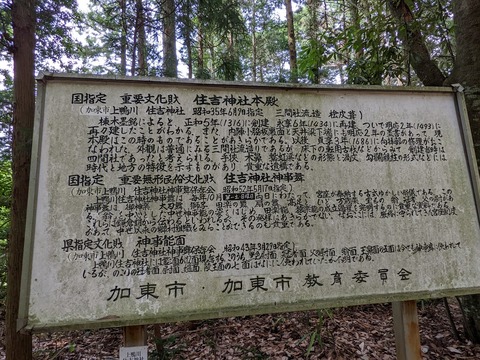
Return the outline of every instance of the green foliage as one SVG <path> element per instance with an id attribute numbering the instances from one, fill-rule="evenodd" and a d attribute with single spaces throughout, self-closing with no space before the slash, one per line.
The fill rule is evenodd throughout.
<path id="1" fill-rule="evenodd" d="M 322 72 L 322 68 L 327 65 L 329 60 L 335 55 L 327 49 L 322 43 L 322 42 L 310 40 L 308 43 L 302 45 L 299 53 L 298 60 L 298 64 L 299 74 L 307 76 L 308 80 L 313 83 L 318 83 Z"/>
<path id="2" fill-rule="evenodd" d="M 413 30 L 418 28 L 423 35 L 432 57 L 445 74 L 451 73 L 453 67 L 455 42 L 453 37 L 452 0 L 412 0 L 405 2 L 412 11 L 413 20 L 398 25 L 384 1 L 372 0 L 345 0 L 330 2 L 310 0 L 297 13 L 297 26 L 300 46 L 299 57 L 299 72 L 308 82 L 337 82 L 355 84 L 375 84 L 400 85 L 418 82 L 410 68 L 409 56 L 413 56 L 399 39 Z"/>
<path id="3" fill-rule="evenodd" d="M 9 60 L 9 57 L 12 52 L 13 48 L 13 33 L 11 13 L 11 0 L 0 0 L 0 60 Z"/>
<path id="4" fill-rule="evenodd" d="M 195 78 L 205 80 L 211 79 L 212 77 L 209 70 L 205 68 L 196 68 L 195 71 Z"/>
<path id="5" fill-rule="evenodd" d="M 0 84 L 0 160 L 9 159 L 11 158 L 11 129 L 13 114 L 13 80 L 10 74 L 7 70 L 0 70 L 0 74 L 3 75 L 3 84 Z"/>
<path id="6" fill-rule="evenodd" d="M 180 11 L 176 14 L 178 34 L 183 41 L 182 53 L 184 61 L 194 64 L 195 77 L 202 79 L 218 78 L 232 80 L 241 72 L 240 49 L 246 31 L 243 18 L 236 1 L 216 0 L 192 0 L 178 2 L 177 7 Z M 91 10 L 85 18 L 89 30 L 85 31 L 86 43 L 82 48 L 81 57 L 85 65 L 84 70 L 97 73 L 128 73 L 135 74 L 135 59 L 137 55 L 135 26 L 137 19 L 135 0 L 93 0 Z M 145 22 L 148 75 L 159 76 L 163 75 L 161 50 L 162 28 L 162 3 L 155 0 L 143 0 Z M 97 65 L 93 67 L 87 64 L 93 60 Z M 203 44 L 202 50 L 199 47 L 200 37 Z M 185 48 L 189 43 L 190 49 Z M 126 63 L 122 64 L 122 57 Z"/>
<path id="7" fill-rule="evenodd" d="M 321 83 L 336 82 L 362 84 L 404 84 L 409 82 L 411 77 L 408 51 L 397 38 L 406 28 L 395 23 L 384 0 L 349 0 L 329 1 L 312 0 L 296 2 L 295 25 L 297 38 L 299 74 L 304 82 Z M 176 4 L 177 33 L 182 45 L 182 60 L 192 66 L 195 77 L 205 79 L 248 80 L 281 82 L 287 78 L 288 51 L 286 29 L 281 0 L 232 1 L 222 0 L 178 0 Z M 75 0 L 47 0 L 38 2 L 37 70 L 74 71 L 88 73 L 135 73 L 135 46 L 136 0 L 92 0 L 89 14 L 79 14 Z M 420 27 L 433 58 L 445 74 L 451 73 L 455 55 L 455 43 L 453 32 L 452 0 L 409 0 L 405 3 L 411 8 L 416 24 Z M 149 76 L 162 76 L 162 21 L 161 2 L 157 0 L 141 0 L 145 10 L 146 50 Z M 0 0 L 0 58 L 10 58 L 13 34 L 9 9 L 12 0 Z M 83 38 L 81 43 L 72 39 L 73 30 Z"/>
<path id="8" fill-rule="evenodd" d="M 10 225 L 10 214 L 12 190 L 12 172 L 10 160 L 1 160 L 0 163 L 0 301 L 4 300 L 6 294 L 7 264 L 7 242 Z"/>
<path id="9" fill-rule="evenodd" d="M 270 82 L 286 82 L 289 75 L 284 66 L 289 61 L 288 44 L 286 21 L 279 18 L 275 11 L 280 5 L 278 2 L 271 3 L 267 1 L 260 1 L 255 10 L 255 21 L 250 18 L 248 26 L 252 34 L 254 30 L 256 42 L 255 46 L 256 54 L 256 60 L 255 69 L 257 73 L 255 81 Z M 245 56 L 243 60 L 245 64 L 245 69 L 251 69 L 253 65 L 251 56 Z M 251 71 L 245 74 L 248 79 L 251 79 L 252 74 Z M 249 48 L 248 52 L 250 55 L 253 49 Z"/>
<path id="10" fill-rule="evenodd" d="M 401 85 L 416 81 L 408 60 L 410 55 L 399 39 L 408 29 L 397 24 L 384 0 L 347 0 L 331 1 L 312 0 L 296 2 L 295 25 L 298 48 L 298 63 L 300 80 L 304 82 Z M 232 1 L 222 0 L 184 0 L 176 2 L 177 34 L 181 44 L 182 61 L 190 66 L 195 77 L 201 79 L 250 80 L 269 82 L 283 82 L 288 78 L 288 47 L 283 5 L 281 0 Z M 92 0 L 91 11 L 83 17 L 75 9 L 74 0 L 48 0 L 39 6 L 39 32 L 45 34 L 39 44 L 40 59 L 48 55 L 43 49 L 48 49 L 47 44 L 60 44 L 52 54 L 55 62 L 67 69 L 92 73 L 136 73 L 135 59 L 138 55 L 135 46 L 136 0 Z M 405 3 L 412 9 L 415 26 L 420 26 L 433 58 L 445 74 L 450 73 L 453 67 L 455 43 L 453 36 L 452 0 L 410 0 Z M 161 2 L 154 0 L 142 0 L 145 11 L 146 49 L 149 76 L 162 76 L 162 21 Z M 85 38 L 81 45 L 68 40 L 73 27 Z M 6 11 L 0 18 L 0 24 L 9 23 Z M 73 58 L 81 59 L 81 66 L 74 67 Z M 8 26 L 4 26 L 6 35 L 12 31 Z"/>
<path id="11" fill-rule="evenodd" d="M 85 42 L 81 54 L 85 64 L 92 62 L 96 64 L 95 67 L 86 68 L 85 70 L 95 73 L 119 74 L 126 75 L 127 63 L 122 69 L 121 59 L 123 51 L 131 57 L 134 51 L 133 43 L 127 41 L 127 38 L 133 38 L 134 27 L 126 24 L 135 24 L 135 2 L 130 0 L 124 1 L 125 5 L 121 6 L 120 1 L 114 0 L 91 0 L 90 12 L 85 15 L 85 21 L 86 27 L 82 33 L 85 38 Z M 122 41 L 125 41 L 125 48 L 122 48 Z"/>
<path id="12" fill-rule="evenodd" d="M 232 81 L 237 79 L 237 75 L 242 71 L 241 53 L 244 48 L 245 37 L 247 30 L 245 26 L 245 20 L 240 9 L 240 5 L 238 1 L 216 0 L 202 0 L 197 3 L 194 23 L 198 26 L 199 38 L 192 44 L 196 47 L 193 52 L 193 59 L 195 66 L 195 73 L 205 78 L 213 78 Z M 202 42 L 202 48 L 200 48 L 200 39 Z"/>
<path id="13" fill-rule="evenodd" d="M 139 22 L 139 13 L 135 0 L 91 0 L 90 11 L 83 17 L 84 25 L 81 31 L 81 35 L 85 40 L 80 49 L 80 57 L 83 63 L 82 72 L 102 74 L 138 75 L 138 59 L 139 45 L 138 40 Z M 162 38 L 161 19 L 162 21 L 161 2 L 154 0 L 142 0 L 143 9 L 144 27 L 146 39 L 143 50 L 145 54 L 148 67 L 146 76 L 162 76 L 161 52 L 159 44 Z"/>
<path id="14" fill-rule="evenodd" d="M 78 23 L 79 17 L 76 0 L 43 0 L 37 2 L 37 31 L 36 50 L 37 70 L 66 71 L 72 71 L 74 67 L 74 59 L 78 57 L 78 51 L 79 45 L 73 38 L 72 33 L 75 23 Z"/>
<path id="15" fill-rule="evenodd" d="M 37 17 L 36 34 L 36 71 L 72 71 L 75 66 L 75 60 L 79 55 L 80 48 L 72 33 L 81 24 L 80 15 L 77 11 L 77 0 L 43 0 L 36 2 L 36 13 Z M 13 44 L 13 31 L 11 13 L 11 9 L 13 0 L 0 0 L 0 59 L 11 63 L 14 49 Z"/>
<path id="16" fill-rule="evenodd" d="M 4 76 L 3 86 L 0 86 L 0 179 L 0 302 L 4 299 L 6 294 L 7 278 L 7 260 L 8 238 L 10 227 L 10 211 L 12 199 L 12 175 L 11 152 L 11 134 L 13 103 L 13 98 L 12 79 L 8 71 L 1 71 Z"/>
<path id="17" fill-rule="evenodd" d="M 452 10 L 453 4 L 453 0 L 416 0 L 415 5 L 415 16 L 419 19 L 418 23 L 421 28 L 422 33 L 425 34 L 426 44 L 429 49 L 431 56 L 436 62 L 444 74 L 449 74 L 453 67 L 455 59 L 455 50 L 454 27 Z"/>
<path id="18" fill-rule="evenodd" d="M 376 21 L 382 22 L 383 26 L 378 27 L 368 27 L 357 29 L 352 27 L 345 31 L 343 41 L 343 50 L 345 54 L 351 54 L 346 61 L 346 69 L 348 76 L 347 82 L 353 84 L 376 85 L 380 85 L 386 82 L 390 79 L 401 78 L 405 73 L 405 54 L 388 32 L 388 30 L 392 28 L 391 19 L 382 16 L 378 16 Z M 382 33 L 378 30 L 381 29 Z"/>
<path id="19" fill-rule="evenodd" d="M 219 57 L 217 64 L 217 78 L 225 80 L 234 81 L 236 78 L 236 76 L 242 68 L 240 60 L 233 54 L 228 51 L 224 51 Z"/>

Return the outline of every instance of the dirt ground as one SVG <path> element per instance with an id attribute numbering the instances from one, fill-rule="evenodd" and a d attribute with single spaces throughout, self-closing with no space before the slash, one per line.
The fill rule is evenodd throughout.
<path id="1" fill-rule="evenodd" d="M 312 359 L 396 359 L 391 304 L 378 304 L 326 310 L 285 313 L 156 325 L 161 336 L 161 340 L 154 340 L 155 326 L 149 326 L 149 359 Z M 418 309 L 423 359 L 480 359 L 480 345 L 474 345 L 465 339 L 460 310 L 455 299 L 451 298 L 447 300 L 453 315 L 455 327 L 458 331 L 460 338 L 456 339 L 443 300 L 418 302 Z M 92 331 L 78 331 L 33 335 L 34 359 L 56 360 L 67 359 L 118 359 L 118 352 L 122 344 L 122 329 L 104 329 Z M 5 357 L 4 340 L 4 309 L 1 313 L 0 344 L 0 359 Z"/>

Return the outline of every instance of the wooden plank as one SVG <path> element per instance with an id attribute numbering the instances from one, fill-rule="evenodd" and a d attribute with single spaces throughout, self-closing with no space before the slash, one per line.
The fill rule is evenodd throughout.
<path id="1" fill-rule="evenodd" d="M 146 326 L 138 325 L 140 326 L 128 326 L 123 328 L 124 342 L 124 346 L 127 347 L 142 346 L 147 345 L 147 333 Z"/>
<path id="2" fill-rule="evenodd" d="M 422 360 L 421 351 L 418 318 L 416 301 L 412 301 L 392 302 L 394 327 L 397 355 L 398 360 Z"/>

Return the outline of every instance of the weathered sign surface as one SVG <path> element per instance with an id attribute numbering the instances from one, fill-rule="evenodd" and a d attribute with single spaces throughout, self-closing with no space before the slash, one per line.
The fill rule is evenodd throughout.
<path id="1" fill-rule="evenodd" d="M 453 90 L 398 90 L 241 85 L 212 83 L 121 79 L 53 75 L 41 76 L 30 208 L 23 291 L 21 328 L 31 329 L 118 326 L 165 321 L 251 314 L 477 292 L 480 284 L 480 231 L 475 199 L 476 173 L 470 167 L 465 154 L 468 149 Z"/>

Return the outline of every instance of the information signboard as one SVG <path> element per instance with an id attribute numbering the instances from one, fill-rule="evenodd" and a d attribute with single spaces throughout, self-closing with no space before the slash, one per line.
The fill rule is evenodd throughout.
<path id="1" fill-rule="evenodd" d="M 476 204 L 477 174 L 470 151 L 469 132 L 453 89 L 390 89 L 378 88 L 242 85 L 227 83 L 170 81 L 143 78 L 84 77 L 58 74 L 40 76 L 22 293 L 20 328 L 31 330 L 139 325 L 148 323 L 286 311 L 478 292 L 480 281 L 480 230 Z"/>

